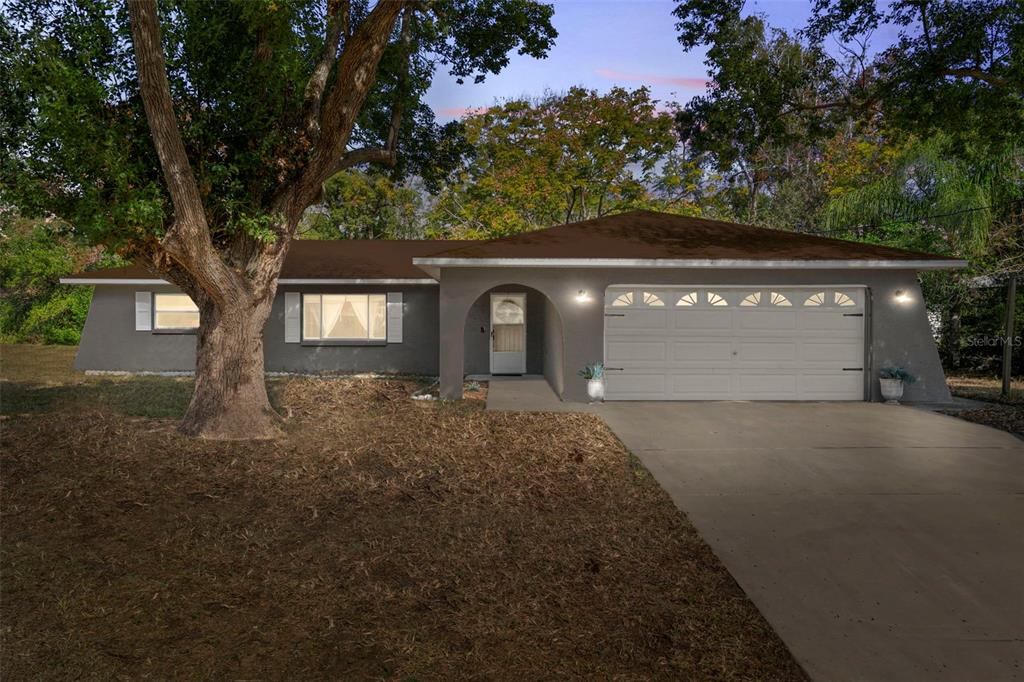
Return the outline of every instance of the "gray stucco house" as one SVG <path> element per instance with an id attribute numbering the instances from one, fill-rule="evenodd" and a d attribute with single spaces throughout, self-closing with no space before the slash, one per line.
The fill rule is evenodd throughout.
<path id="1" fill-rule="evenodd" d="M 607 369 L 607 400 L 879 400 L 878 368 L 899 365 L 920 378 L 904 395 L 908 401 L 946 401 L 949 396 L 916 276 L 920 270 L 963 267 L 965 262 L 929 254 L 642 210 L 486 241 L 295 241 L 290 248 L 265 336 L 266 370 L 273 372 L 370 372 L 439 375 L 442 397 L 460 398 L 466 375 L 543 374 L 563 401 L 585 401 L 585 384 L 575 373 L 586 364 L 603 361 Z M 77 274 L 62 282 L 96 286 L 75 366 L 84 371 L 192 371 L 198 313 L 189 298 L 139 265 Z"/>

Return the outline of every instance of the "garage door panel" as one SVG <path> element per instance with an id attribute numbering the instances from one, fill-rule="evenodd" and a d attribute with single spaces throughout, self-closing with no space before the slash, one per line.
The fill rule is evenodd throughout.
<path id="1" fill-rule="evenodd" d="M 761 374 L 749 372 L 738 375 L 736 385 L 738 399 L 760 398 L 765 399 L 793 399 L 797 398 L 797 378 L 793 373 L 779 374 Z"/>
<path id="2" fill-rule="evenodd" d="M 641 399 L 662 399 L 667 398 L 666 389 L 666 375 L 660 372 L 652 373 L 643 373 L 635 372 L 627 374 L 612 371 L 606 374 L 606 394 L 615 396 L 618 400 Z"/>
<path id="3" fill-rule="evenodd" d="M 736 311 L 736 315 L 739 329 L 748 329 L 795 330 L 797 326 L 797 313 L 793 311 L 779 311 L 775 309 L 766 309 L 753 311 Z"/>
<path id="4" fill-rule="evenodd" d="M 814 374 L 805 372 L 801 374 L 800 381 L 801 398 L 805 400 L 841 400 L 862 399 L 864 390 L 863 379 L 863 372 L 844 372 L 825 374 Z"/>
<path id="5" fill-rule="evenodd" d="M 801 327 L 806 330 L 825 331 L 835 331 L 852 332 L 860 337 L 863 327 L 863 317 L 854 316 L 858 313 L 847 313 L 816 311 L 806 311 L 803 316 Z"/>
<path id="6" fill-rule="evenodd" d="M 607 376 L 607 395 L 609 400 L 862 400 L 864 395 L 864 343 L 863 290 L 809 287 L 680 287 L 632 285 L 621 290 L 656 291 L 667 307 L 646 309 L 643 297 L 635 297 L 629 306 L 610 307 L 617 287 L 608 288 L 605 326 L 605 363 L 611 368 Z M 674 305 L 683 298 L 685 305 Z"/>
<path id="7" fill-rule="evenodd" d="M 863 344 L 860 340 L 854 341 L 809 341 L 805 340 L 802 344 L 801 359 L 810 362 L 825 362 L 859 366 L 862 362 L 864 355 Z"/>
<path id="8" fill-rule="evenodd" d="M 732 361 L 732 340 L 726 336 L 725 338 L 711 339 L 704 341 L 675 341 L 672 345 L 672 352 L 671 359 L 678 362 L 687 363 L 711 361 Z"/>
<path id="9" fill-rule="evenodd" d="M 643 310 L 633 310 L 626 313 L 614 313 L 606 317 L 606 328 L 613 330 L 632 333 L 644 330 L 659 330 L 667 328 L 667 311 Z"/>
<path id="10" fill-rule="evenodd" d="M 712 373 L 703 371 L 692 373 L 673 373 L 671 380 L 671 398 L 680 399 L 727 399 L 732 395 L 733 389 L 732 385 L 733 377 L 727 373 Z"/>
<path id="11" fill-rule="evenodd" d="M 791 361 L 797 358 L 797 340 L 786 341 L 778 340 L 744 339 L 739 342 L 737 360 L 741 363 L 745 361 Z"/>
<path id="12" fill-rule="evenodd" d="M 684 308 L 672 311 L 671 315 L 673 328 L 677 329 L 698 330 L 731 330 L 733 326 L 733 317 L 731 311 L 703 310 L 689 310 Z"/>
<path id="13" fill-rule="evenodd" d="M 619 340 L 607 343 L 607 360 L 613 363 L 627 364 L 631 361 L 663 361 L 667 359 L 666 351 L 667 341 L 662 341 Z"/>

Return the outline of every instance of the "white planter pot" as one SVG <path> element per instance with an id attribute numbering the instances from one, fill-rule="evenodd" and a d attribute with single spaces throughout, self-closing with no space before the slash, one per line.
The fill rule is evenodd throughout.
<path id="1" fill-rule="evenodd" d="M 592 379 L 587 381 L 587 392 L 592 402 L 603 401 L 605 393 L 605 387 L 603 379 Z"/>
<path id="2" fill-rule="evenodd" d="M 888 404 L 898 404 L 899 399 L 902 397 L 904 388 L 902 379 L 892 379 L 880 378 L 881 393 L 883 397 Z"/>

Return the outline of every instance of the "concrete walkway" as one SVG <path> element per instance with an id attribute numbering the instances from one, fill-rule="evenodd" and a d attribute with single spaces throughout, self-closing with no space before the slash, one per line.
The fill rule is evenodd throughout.
<path id="1" fill-rule="evenodd" d="M 814 680 L 1024 680 L 1024 442 L 1008 434 L 944 415 L 911 408 L 864 403 L 606 403 L 593 409 L 642 461 L 698 529 Z"/>

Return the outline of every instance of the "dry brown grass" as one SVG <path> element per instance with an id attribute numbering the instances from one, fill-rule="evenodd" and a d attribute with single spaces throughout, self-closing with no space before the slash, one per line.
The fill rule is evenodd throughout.
<path id="1" fill-rule="evenodd" d="M 1015 377 L 1011 382 L 1010 396 L 1002 396 L 1001 391 L 1001 379 L 993 377 L 975 376 L 948 376 L 947 381 L 952 393 L 956 396 L 997 403 L 1013 405 L 1024 405 L 1024 380 Z"/>
<path id="2" fill-rule="evenodd" d="M 405 381 L 292 379 L 275 383 L 276 402 L 288 417 L 288 436 L 274 443 L 201 443 L 176 435 L 173 420 L 129 417 L 113 403 L 92 409 L 56 395 L 45 411 L 18 412 L 2 421 L 2 668 L 6 679 L 40 678 L 393 679 L 805 679 L 789 652 L 667 496 L 594 415 L 489 413 L 477 403 L 415 403 L 408 398 L 415 386 Z"/>
<path id="3" fill-rule="evenodd" d="M 951 391 L 955 396 L 988 402 L 992 404 L 978 409 L 950 411 L 944 413 L 1004 430 L 1024 438 L 1024 382 L 1017 377 L 1011 381 L 1010 395 L 1004 396 L 1001 392 L 1001 380 L 993 377 L 965 376 L 950 376 L 947 380 Z"/>

